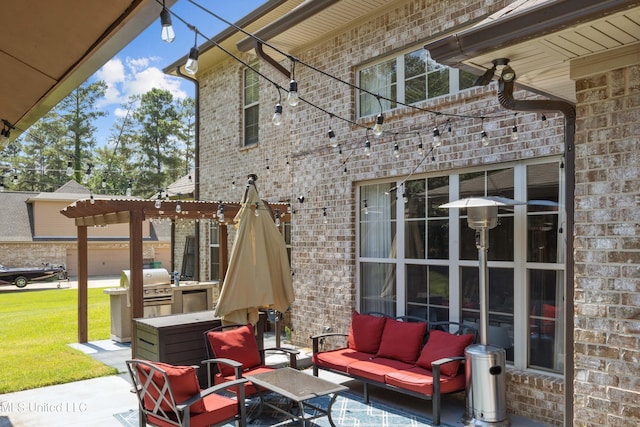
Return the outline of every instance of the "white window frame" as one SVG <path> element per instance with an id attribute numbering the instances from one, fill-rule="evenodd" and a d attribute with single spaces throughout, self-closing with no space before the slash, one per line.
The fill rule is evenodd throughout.
<path id="1" fill-rule="evenodd" d="M 449 321 L 459 322 L 461 311 L 461 296 L 460 271 L 461 267 L 478 267 L 478 261 L 460 259 L 460 227 L 449 226 L 449 260 L 427 259 L 405 259 L 405 232 L 404 203 L 400 196 L 396 204 L 396 252 L 394 258 L 370 258 L 361 256 L 360 237 L 361 232 L 360 215 L 356 216 L 356 296 L 357 300 L 356 308 L 360 310 L 362 280 L 360 274 L 362 264 L 368 262 L 387 263 L 394 264 L 396 268 L 396 298 L 395 311 L 398 316 L 405 315 L 407 301 L 405 281 L 405 269 L 407 265 L 449 265 Z M 514 333 L 514 356 L 513 365 L 519 369 L 562 375 L 565 368 L 563 365 L 559 370 L 549 370 L 529 366 L 529 287 L 528 279 L 530 269 L 556 271 L 565 277 L 566 259 L 555 263 L 531 262 L 527 260 L 527 205 L 514 206 L 514 261 L 488 261 L 488 268 L 508 268 L 514 270 L 514 291 L 513 321 Z M 561 162 L 561 157 L 548 157 L 524 162 L 497 165 L 493 167 L 477 168 L 457 171 L 449 176 L 449 200 L 459 200 L 460 175 L 465 173 L 507 168 L 513 168 L 514 180 L 514 200 L 527 200 L 527 184 L 526 167 L 537 164 Z M 564 184 L 564 168 L 559 170 L 559 196 L 558 223 L 560 228 L 564 222 L 564 207 L 565 199 Z M 459 224 L 461 212 L 457 209 L 449 209 L 449 224 Z M 380 180 L 360 183 L 356 192 L 358 204 L 361 199 L 361 188 L 381 183 Z M 558 235 L 558 252 L 565 255 L 566 245 L 561 241 L 564 235 Z M 561 359 L 562 350 L 556 343 L 556 357 Z M 403 180 L 393 181 L 400 189 Z M 562 283 L 564 293 L 572 291 L 566 288 L 566 283 Z M 430 178 L 426 176 L 414 176 L 412 179 Z"/>
<path id="2" fill-rule="evenodd" d="M 356 70 L 356 83 L 358 87 L 362 87 L 360 80 L 360 73 L 364 70 L 395 59 L 396 65 L 397 78 L 396 87 L 396 97 L 395 102 L 405 104 L 405 55 L 419 50 L 424 48 L 420 46 L 413 46 L 392 55 L 383 57 L 375 61 L 359 66 Z M 433 97 L 428 97 L 415 103 L 416 104 L 427 102 L 445 96 L 456 94 L 469 88 L 459 89 L 460 73 L 460 69 L 443 66 L 449 70 L 449 93 Z M 377 114 L 381 111 L 375 111 L 365 114 L 362 113 L 361 104 L 360 100 L 362 93 L 358 92 L 356 95 L 357 118 L 369 117 Z M 392 111 L 403 106 L 398 104 L 395 108 L 390 109 L 384 108 L 386 102 L 382 99 L 383 112 Z M 429 55 L 428 50 L 425 54 Z M 375 95 L 367 95 L 373 97 Z"/>
<path id="3" fill-rule="evenodd" d="M 257 76 L 256 83 L 258 94 L 257 100 L 250 102 L 246 100 L 247 84 L 247 74 L 255 72 L 259 67 L 258 63 L 251 64 L 251 68 L 246 67 L 243 71 L 243 76 L 242 80 L 243 84 L 242 88 L 243 92 L 242 124 L 243 134 L 242 147 L 249 147 L 256 146 L 259 141 L 259 105 L 260 101 L 259 94 L 260 78 Z M 255 124 L 258 131 L 258 136 L 255 141 L 248 141 L 247 130 L 248 124 L 246 120 L 247 110 L 254 108 L 258 109 L 258 117 Z"/>

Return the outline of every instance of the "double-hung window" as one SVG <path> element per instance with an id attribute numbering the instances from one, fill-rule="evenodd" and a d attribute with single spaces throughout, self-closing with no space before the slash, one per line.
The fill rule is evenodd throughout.
<path id="1" fill-rule="evenodd" d="M 257 72 L 258 63 L 249 68 L 244 69 L 244 75 L 243 120 L 243 146 L 247 147 L 257 144 L 259 139 L 259 76 Z"/>
<path id="2" fill-rule="evenodd" d="M 363 67 L 358 70 L 358 86 L 364 90 L 359 91 L 359 118 L 380 113 L 380 104 L 383 111 L 393 110 L 402 104 L 415 104 L 432 98 L 455 93 L 473 86 L 476 76 L 465 71 L 447 67 L 438 63 L 431 58 L 428 51 L 421 49 L 414 49 Z"/>
<path id="3" fill-rule="evenodd" d="M 429 321 L 456 321 L 479 327 L 479 266 L 476 232 L 467 225 L 467 210 L 442 209 L 438 206 L 450 201 L 474 196 L 500 196 L 524 201 L 528 204 L 499 209 L 498 225 L 489 231 L 488 266 L 488 342 L 505 348 L 508 361 L 520 368 L 532 368 L 563 373 L 564 331 L 563 317 L 564 299 L 565 252 L 563 222 L 563 170 L 559 159 L 545 159 L 490 169 L 478 169 L 466 172 L 383 183 L 367 184 L 359 186 L 358 245 L 358 307 L 362 312 L 375 311 L 392 315 L 414 315 Z"/>

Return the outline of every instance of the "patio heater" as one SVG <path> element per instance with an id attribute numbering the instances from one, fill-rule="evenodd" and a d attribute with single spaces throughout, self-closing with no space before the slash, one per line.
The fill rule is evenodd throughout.
<path id="1" fill-rule="evenodd" d="M 479 323 L 480 343 L 468 346 L 465 350 L 466 392 L 466 410 L 462 422 L 467 427 L 483 427 L 487 426 L 502 427 L 507 427 L 511 425 L 510 421 L 506 414 L 506 400 L 505 367 L 506 353 L 503 348 L 488 344 L 488 273 L 487 262 L 488 240 L 488 231 L 497 226 L 497 215 L 499 206 L 511 206 L 524 203 L 501 197 L 474 197 L 460 200 L 441 205 L 440 208 L 450 208 L 467 209 L 468 217 L 468 226 L 476 231 L 476 246 L 478 250 L 479 270 L 479 306 L 480 310 Z"/>

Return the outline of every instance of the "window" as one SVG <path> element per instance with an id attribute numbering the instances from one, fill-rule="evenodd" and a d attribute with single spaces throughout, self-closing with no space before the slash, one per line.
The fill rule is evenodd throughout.
<path id="1" fill-rule="evenodd" d="M 219 225 L 217 221 L 210 221 L 210 276 L 210 280 L 220 280 L 220 250 L 219 229 Z"/>
<path id="2" fill-rule="evenodd" d="M 258 143 L 259 133 L 259 76 L 254 70 L 258 70 L 258 65 L 254 64 L 253 69 L 249 68 L 244 70 L 244 104 L 243 113 L 244 145 L 245 147 L 254 145 Z"/>
<path id="3" fill-rule="evenodd" d="M 371 93 L 360 91 L 359 96 L 359 116 L 362 117 L 380 113 L 380 105 L 376 96 L 370 95 L 373 93 L 385 98 L 380 100 L 384 112 L 397 108 L 398 103 L 407 104 L 413 104 L 437 97 L 453 93 L 472 87 L 476 76 L 468 72 L 447 67 L 435 62 L 424 49 L 417 49 L 362 68 L 358 72 L 359 87 Z"/>
<path id="4" fill-rule="evenodd" d="M 562 358 L 564 343 L 563 305 L 564 297 L 564 251 L 562 223 L 562 170 L 559 161 L 553 160 L 545 163 L 535 162 L 496 169 L 414 179 L 403 182 L 378 183 L 359 187 L 358 244 L 359 308 L 362 312 L 377 311 L 392 315 L 413 315 L 432 321 L 452 320 L 479 326 L 479 263 L 474 230 L 467 226 L 466 210 L 445 210 L 438 207 L 447 201 L 474 196 L 500 196 L 518 200 L 527 200 L 529 204 L 498 210 L 498 227 L 489 230 L 488 269 L 488 342 L 505 348 L 508 361 L 520 368 L 532 368 L 558 372 L 563 372 Z"/>

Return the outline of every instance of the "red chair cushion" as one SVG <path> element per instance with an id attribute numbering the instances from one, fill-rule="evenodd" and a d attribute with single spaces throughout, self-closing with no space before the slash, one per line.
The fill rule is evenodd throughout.
<path id="1" fill-rule="evenodd" d="M 416 362 L 416 366 L 431 370 L 433 362 L 442 358 L 464 356 L 464 349 L 473 342 L 474 336 L 471 334 L 467 334 L 458 336 L 447 332 L 436 330 L 431 330 L 428 341 L 422 350 L 420 356 Z M 441 366 L 441 375 L 452 376 L 456 374 L 460 364 L 459 361 L 445 364 Z"/>
<path id="2" fill-rule="evenodd" d="M 362 352 L 375 354 L 378 350 L 380 343 L 384 326 L 387 318 L 358 313 L 357 311 L 353 311 L 351 323 L 348 339 L 348 347 L 355 350 Z"/>
<path id="3" fill-rule="evenodd" d="M 387 319 L 385 323 L 379 348 L 377 352 L 376 356 L 394 359 L 413 364 L 418 356 L 427 325 L 425 322 L 403 322 L 393 319 Z"/>
<path id="4" fill-rule="evenodd" d="M 160 362 L 149 362 L 166 372 L 169 382 L 170 387 L 177 404 L 179 404 L 192 397 L 200 392 L 199 384 L 195 368 L 191 366 L 176 366 Z M 160 372 L 155 371 L 152 380 L 158 387 L 156 390 L 153 386 L 149 386 L 148 391 L 154 399 L 158 400 L 159 392 L 164 385 L 164 378 Z M 200 401 L 195 403 L 191 407 L 191 413 L 200 413 L 205 411 L 205 407 L 204 402 Z M 154 403 L 150 396 L 144 395 L 144 404 L 146 409 L 150 410 L 154 410 Z M 143 383 L 151 369 L 144 365 L 136 365 L 137 369 L 144 371 L 144 374 L 140 373 Z M 164 399 L 161 403 L 161 408 L 166 411 L 171 410 L 170 406 Z M 165 398 L 170 399 L 167 393 Z"/>
<path id="5" fill-rule="evenodd" d="M 205 426 L 218 425 L 228 420 L 232 419 L 236 416 L 238 407 L 236 400 L 232 399 L 214 393 L 207 396 L 203 399 L 205 411 L 197 414 L 192 413 L 190 420 L 190 425 L 195 427 L 200 426 Z M 175 427 L 176 423 L 170 423 L 162 419 L 149 415 L 148 422 L 161 427 Z"/>
<path id="6" fill-rule="evenodd" d="M 241 363 L 243 371 L 259 366 L 261 362 L 259 350 L 252 325 L 248 324 L 231 330 L 217 331 L 209 331 L 207 335 L 213 353 L 216 358 L 227 358 Z M 228 365 L 218 364 L 220 370 L 223 376 L 233 375 L 234 369 Z"/>

